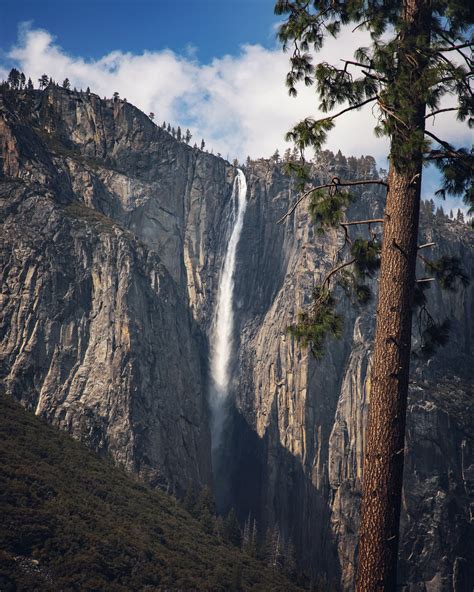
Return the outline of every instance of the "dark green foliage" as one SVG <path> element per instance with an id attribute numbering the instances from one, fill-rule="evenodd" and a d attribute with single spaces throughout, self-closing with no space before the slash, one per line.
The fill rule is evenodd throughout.
<path id="1" fill-rule="evenodd" d="M 439 323 L 435 322 L 431 317 L 429 317 L 426 325 L 421 334 L 421 343 L 419 352 L 414 352 L 415 356 L 427 359 L 435 353 L 439 347 L 445 346 L 449 340 L 449 335 L 451 324 L 450 320 L 446 319 Z"/>
<path id="2" fill-rule="evenodd" d="M 319 107 L 327 116 L 317 119 L 308 117 L 297 123 L 286 135 L 298 150 L 299 156 L 286 164 L 287 172 L 295 176 L 297 188 L 311 195 L 309 210 L 318 233 L 341 226 L 345 233 L 345 245 L 338 253 L 339 284 L 361 305 L 371 300 L 371 290 L 362 280 L 375 276 L 380 264 L 380 245 L 369 227 L 370 239 L 358 239 L 351 242 L 347 228 L 343 226 L 345 210 L 350 200 L 349 195 L 340 193 L 338 184 L 311 192 L 309 168 L 304 157 L 306 148 L 312 148 L 319 160 L 324 159 L 323 143 L 338 118 L 348 112 L 371 104 L 376 118 L 373 129 L 377 135 L 390 137 L 390 165 L 398 172 L 412 171 L 415 179 L 422 162 L 435 163 L 443 175 L 443 184 L 438 194 L 463 195 L 465 202 L 474 208 L 474 195 L 472 187 L 473 153 L 467 149 L 457 148 L 420 126 L 413 99 L 426 104 L 428 121 L 435 116 L 444 117 L 440 101 L 447 95 L 454 95 L 457 99 L 456 118 L 472 127 L 474 102 L 470 85 L 472 63 L 468 47 L 472 31 L 469 26 L 473 21 L 472 6 L 466 1 L 436 0 L 430 3 L 430 13 L 424 14 L 425 31 L 412 35 L 403 16 L 404 3 L 393 0 L 381 3 L 356 0 L 335 3 L 324 0 L 276 0 L 275 14 L 286 16 L 278 35 L 284 50 L 290 50 L 291 68 L 286 80 L 290 95 L 297 95 L 296 84 L 313 85 L 320 102 Z M 334 326 L 339 327 L 340 319 L 321 306 L 320 292 L 316 291 L 312 310 L 300 314 L 298 324 L 290 329 L 293 334 L 318 350 Z M 312 59 L 329 36 L 337 37 L 343 24 L 370 32 L 371 45 L 356 49 L 353 60 L 348 56 L 338 56 L 334 63 L 316 62 Z M 434 263 L 431 269 L 444 288 L 451 289 L 458 278 L 464 285 L 468 279 L 452 260 Z M 376 169 L 352 172 L 349 160 L 338 154 L 337 160 L 342 182 L 364 178 L 368 181 L 377 177 Z M 424 286 L 416 289 L 415 304 L 422 307 L 426 302 Z M 416 64 L 398 58 L 404 55 L 417 55 Z M 349 246 L 351 258 L 339 265 Z M 355 273 L 346 268 L 352 261 Z M 332 111 L 341 104 L 340 110 Z"/>
<path id="3" fill-rule="evenodd" d="M 318 359 L 324 357 L 324 345 L 327 337 L 332 336 L 337 338 L 341 336 L 343 320 L 341 316 L 335 312 L 336 303 L 332 294 L 325 288 L 317 287 L 313 294 L 313 302 L 311 306 L 307 311 L 301 312 L 298 316 L 298 323 L 289 327 L 289 333 L 296 338 L 300 340 L 303 346 L 309 346 L 314 356 Z"/>
<path id="4" fill-rule="evenodd" d="M 320 190 L 312 193 L 309 207 L 309 211 L 313 222 L 317 227 L 317 232 L 322 233 L 329 228 L 335 228 L 342 222 L 345 208 L 348 206 L 351 200 L 349 193 L 344 191 L 336 191 L 328 192 Z"/>
<path id="5" fill-rule="evenodd" d="M 42 89 L 49 85 L 49 77 L 46 75 L 48 74 L 43 74 L 38 80 L 40 89 Z"/>
<path id="6" fill-rule="evenodd" d="M 369 277 L 373 277 L 380 267 L 380 257 L 381 245 L 378 241 L 373 239 L 367 240 L 368 239 L 357 238 L 352 244 L 350 250 L 351 254 L 355 260 L 355 267 L 357 274 L 360 278 Z"/>
<path id="7" fill-rule="evenodd" d="M 225 544 L 210 532 L 208 519 L 196 520 L 172 498 L 135 481 L 107 460 L 92 453 L 66 435 L 50 427 L 5 396 L 0 394 L 0 515 L 2 521 L 0 531 L 0 590 L 7 592 L 25 591 L 90 590 L 125 592 L 133 590 L 235 590 L 285 591 L 298 589 L 281 574 L 273 572 L 260 562 L 244 554 L 236 547 Z"/>
<path id="8" fill-rule="evenodd" d="M 16 68 L 12 68 L 9 73 L 7 81 L 11 88 L 14 89 L 18 89 L 20 86 L 20 73 Z"/>
<path id="9" fill-rule="evenodd" d="M 472 206 L 472 179 L 473 155 L 465 150 L 456 150 L 444 141 L 440 141 L 441 149 L 432 150 L 422 131 L 410 130 L 410 119 L 414 114 L 412 96 L 422 97 L 428 108 L 428 116 L 440 109 L 440 101 L 447 94 L 455 94 L 458 100 L 457 118 L 472 125 L 474 100 L 470 86 L 471 64 L 468 47 L 473 19 L 470 2 L 441 0 L 430 3 L 431 13 L 426 24 L 431 34 L 415 36 L 407 34 L 407 26 L 403 18 L 403 3 L 399 1 L 381 2 L 364 2 L 357 0 L 333 3 L 326 0 L 277 0 L 274 12 L 287 18 L 279 28 L 279 38 L 285 50 L 291 49 L 291 69 L 286 78 L 290 95 L 297 95 L 296 84 L 303 82 L 307 86 L 313 85 L 320 100 L 320 109 L 326 113 L 341 104 L 347 104 L 349 109 L 358 109 L 373 100 L 379 114 L 375 133 L 391 137 L 391 160 L 396 168 L 411 164 L 411 155 L 415 152 L 422 153 L 427 161 L 433 160 L 445 175 L 442 191 L 463 194 L 467 203 Z M 328 37 L 337 36 L 342 25 L 354 23 L 356 28 L 369 31 L 372 39 L 371 47 L 358 47 L 352 61 L 339 60 L 333 65 L 325 62 L 314 65 L 311 50 L 319 51 Z M 312 147 L 319 152 L 338 113 L 318 120 L 307 118 L 294 126 L 287 136 L 300 148 Z M 423 64 L 422 75 L 414 82 L 409 68 L 405 71 L 399 64 L 397 56 L 404 52 L 416 52 Z M 461 46 L 453 60 L 452 47 Z"/>
<path id="10" fill-rule="evenodd" d="M 299 162 L 295 160 L 292 160 L 284 163 L 284 170 L 285 174 L 293 177 L 295 181 L 296 187 L 298 191 L 303 191 L 307 182 L 309 182 L 310 178 L 310 166 L 303 162 Z M 249 166 L 249 161 L 246 165 Z"/>
<path id="11" fill-rule="evenodd" d="M 213 494 L 211 490 L 207 485 L 202 490 L 199 496 L 197 503 L 197 510 L 199 515 L 206 511 L 213 517 L 216 513 L 216 507 Z"/>
<path id="12" fill-rule="evenodd" d="M 183 501 L 183 505 L 187 512 L 193 516 L 197 518 L 198 517 L 197 506 L 197 495 L 195 487 L 191 483 L 187 490 Z"/>
<path id="13" fill-rule="evenodd" d="M 459 281 L 463 287 L 467 287 L 470 281 L 468 276 L 462 266 L 459 257 L 443 256 L 441 258 L 435 261 L 429 261 L 425 260 L 425 266 L 430 272 L 434 273 L 442 288 L 451 291 L 456 289 L 456 284 Z"/>
<path id="14" fill-rule="evenodd" d="M 362 305 L 368 304 L 373 298 L 372 292 L 368 286 L 364 284 L 356 284 L 354 290 L 357 302 Z"/>
<path id="15" fill-rule="evenodd" d="M 413 305 L 415 309 L 426 305 L 427 303 L 426 291 L 428 290 L 430 286 L 429 282 L 415 282 L 414 294 Z"/>
<path id="16" fill-rule="evenodd" d="M 234 508 L 232 508 L 224 520 L 223 529 L 223 536 L 225 541 L 237 547 L 240 547 L 242 540 L 242 536 L 239 523 Z"/>

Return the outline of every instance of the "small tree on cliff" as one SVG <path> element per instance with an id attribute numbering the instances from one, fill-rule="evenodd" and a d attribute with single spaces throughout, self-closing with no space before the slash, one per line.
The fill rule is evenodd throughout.
<path id="1" fill-rule="evenodd" d="M 394 1 L 350 0 L 346 2 L 307 0 L 277 0 L 275 12 L 288 15 L 278 34 L 283 45 L 293 50 L 287 81 L 290 94 L 296 96 L 296 83 L 315 84 L 322 112 L 331 112 L 340 103 L 346 107 L 319 120 L 309 117 L 296 125 L 287 135 L 298 148 L 298 159 L 289 165 L 300 182 L 303 194 L 287 215 L 291 214 L 302 198 L 309 198 L 312 217 L 323 230 L 330 227 L 343 229 L 346 240 L 334 267 L 320 286 L 315 289 L 312 307 L 301 315 L 294 333 L 312 346 L 313 351 L 320 354 L 326 335 L 340 333 L 341 319 L 335 312 L 335 299 L 331 292 L 335 278 L 353 268 L 352 281 L 359 301 L 367 301 L 371 293 L 362 280 L 372 276 L 380 265 L 378 301 L 369 412 L 365 452 L 357 583 L 357 592 L 395 591 L 402 481 L 406 407 L 410 359 L 412 310 L 417 283 L 415 270 L 419 247 L 417 243 L 422 169 L 425 162 L 433 162 L 445 176 L 441 193 L 463 194 L 468 205 L 474 205 L 471 185 L 472 157 L 465 149 L 455 147 L 425 128 L 425 122 L 452 110 L 460 120 L 472 122 L 473 96 L 469 83 L 471 72 L 468 32 L 473 19 L 468 0 L 410 0 Z M 375 133 L 390 140 L 390 168 L 387 180 L 373 179 L 333 179 L 329 184 L 307 187 L 310 180 L 304 154 L 305 148 L 312 147 L 318 152 L 339 116 L 370 104 L 377 113 Z M 335 64 L 321 63 L 314 66 L 310 52 L 321 48 L 327 36 L 338 36 L 343 25 L 370 31 L 371 46 L 357 49 L 354 59 L 343 59 Z M 386 187 L 387 194 L 383 219 L 344 221 L 344 211 L 352 198 L 346 191 L 350 187 L 375 183 Z M 446 107 L 439 102 L 445 94 L 456 95 L 458 105 Z M 349 230 L 368 226 L 368 238 L 354 238 Z M 383 228 L 383 242 L 373 228 Z M 441 342 L 442 329 L 431 334 Z M 443 263 L 455 268 L 453 260 Z"/>

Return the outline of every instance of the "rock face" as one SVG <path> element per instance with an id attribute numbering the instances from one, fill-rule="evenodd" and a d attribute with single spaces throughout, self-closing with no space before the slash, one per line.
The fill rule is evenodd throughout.
<path id="1" fill-rule="evenodd" d="M 19 95 L 5 90 L 0 105 L 2 311 L 0 320 L 1 374 L 9 391 L 23 403 L 153 483 L 180 493 L 190 484 L 212 483 L 207 403 L 207 340 L 228 231 L 229 206 L 235 170 L 224 160 L 178 142 L 132 106 L 121 101 L 102 101 L 95 95 L 49 88 Z M 341 293 L 339 306 L 345 320 L 343 340 L 328 343 L 326 356 L 317 362 L 288 335 L 287 327 L 310 298 L 312 285 L 328 270 L 342 239 L 335 233 L 317 236 L 302 205 L 280 225 L 276 223 L 294 201 L 297 192 L 279 164 L 261 160 L 245 168 L 250 193 L 237 260 L 234 400 L 223 457 L 225 474 L 213 476 L 221 484 L 223 505 L 236 507 L 242 521 L 251 513 L 262 527 L 278 527 L 285 541 L 295 543 L 302 564 L 348 591 L 353 581 L 364 443 L 363 430 L 370 400 L 370 363 L 375 307 L 357 308 Z M 471 512 L 474 491 L 472 367 L 473 287 L 446 294 L 433 286 L 428 300 L 432 316 L 452 318 L 452 339 L 430 362 L 415 362 L 409 408 L 400 579 L 403 591 L 471 591 L 474 581 Z M 469 275 L 474 271 L 472 238 L 466 225 L 431 213 L 426 206 L 420 241 L 435 241 L 434 255 L 459 255 Z M 323 157 L 314 170 L 320 180 L 349 167 L 351 175 L 373 174 L 373 160 Z M 355 217 L 379 216 L 383 194 L 375 191 L 362 193 L 351 214 Z"/>

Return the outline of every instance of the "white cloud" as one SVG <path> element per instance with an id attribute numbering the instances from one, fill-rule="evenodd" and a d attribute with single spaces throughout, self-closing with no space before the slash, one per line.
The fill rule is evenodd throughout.
<path id="1" fill-rule="evenodd" d="M 258 45 L 244 45 L 239 55 L 216 58 L 209 65 L 196 62 L 192 46 L 183 57 L 169 50 L 132 54 L 116 50 L 94 61 L 67 54 L 47 31 L 32 28 L 27 24 L 21 28 L 17 45 L 7 54 L 10 64 L 0 64 L 0 75 L 5 75 L 7 66 L 16 65 L 35 81 L 45 72 L 59 82 L 68 76 L 73 87 L 84 88 L 88 86 L 99 95 L 110 97 L 115 91 L 146 112 L 154 111 L 158 124 L 165 120 L 182 127 L 189 127 L 197 141 L 204 137 L 208 147 L 230 158 L 270 156 L 278 147 L 281 152 L 288 147 L 283 138 L 286 131 L 297 121 L 305 116 L 318 114 L 316 97 L 313 89 L 302 87 L 296 99 L 289 97 L 284 84 L 285 75 L 288 68 L 288 56 L 279 49 L 266 49 Z M 361 111 L 352 113 L 341 119 L 329 136 L 327 147 L 335 152 L 340 148 L 346 155 L 373 154 L 383 166 L 387 150 L 387 141 L 376 139 L 373 133 L 374 121 L 370 105 Z M 338 39 L 330 39 L 317 58 L 322 61 L 337 62 L 339 57 L 351 58 L 355 48 L 369 43 L 368 34 L 358 31 L 352 34 L 348 28 Z M 434 130 L 456 143 L 469 141 L 469 133 L 464 125 L 456 122 L 451 114 L 438 115 Z"/>

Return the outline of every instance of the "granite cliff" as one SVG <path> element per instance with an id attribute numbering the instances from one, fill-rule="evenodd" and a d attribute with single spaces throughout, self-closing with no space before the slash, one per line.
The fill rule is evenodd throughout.
<path id="1" fill-rule="evenodd" d="M 228 234 L 229 204 L 236 170 L 226 161 L 175 140 L 130 104 L 50 87 L 43 91 L 3 92 L 0 104 L 0 162 L 2 295 L 0 371 L 7 390 L 22 403 L 155 485 L 180 493 L 191 483 L 200 486 L 212 482 L 207 385 L 208 339 L 220 268 Z M 261 160 L 247 163 L 248 203 L 237 259 L 234 400 L 220 465 L 213 472 L 222 507 L 234 505 L 243 521 L 251 513 L 262 527 L 278 527 L 284 539 L 295 543 L 302 563 L 348 591 L 352 586 L 363 453 L 363 427 L 370 398 L 370 361 L 375 305 L 357 309 L 342 293 L 339 306 L 345 317 L 343 340 L 329 343 L 325 357 L 317 362 L 287 334 L 287 326 L 309 298 L 314 279 L 325 273 L 341 240 L 336 233 L 317 236 L 303 205 L 282 224 L 275 223 L 295 200 L 296 190 L 279 163 Z M 473 287 L 448 293 L 434 286 L 428 291 L 431 314 L 452 319 L 452 340 L 429 361 L 414 363 L 409 412 L 401 563 L 402 590 L 435 592 L 471 590 L 474 580 L 472 564 L 473 442 L 472 355 Z M 467 226 L 425 209 L 420 240 L 436 242 L 433 255 L 459 255 L 470 277 L 474 270 L 472 234 Z M 376 174 L 373 160 L 325 156 L 314 167 L 315 178 L 326 179 L 346 166 L 353 175 Z M 352 214 L 363 216 L 379 212 L 382 192 L 362 192 Z"/>

